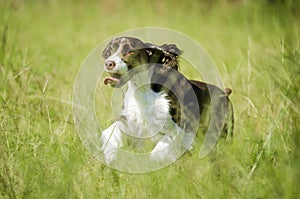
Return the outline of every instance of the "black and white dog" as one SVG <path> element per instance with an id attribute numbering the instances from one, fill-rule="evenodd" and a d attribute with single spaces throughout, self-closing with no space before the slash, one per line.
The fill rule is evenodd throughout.
<path id="1" fill-rule="evenodd" d="M 115 88 L 119 88 L 127 83 L 127 88 L 123 102 L 123 109 L 120 114 L 118 120 L 114 122 L 111 126 L 102 132 L 101 138 L 102 150 L 104 153 L 105 160 L 108 164 L 116 158 L 118 149 L 125 145 L 124 137 L 130 140 L 136 140 L 139 138 L 150 138 L 155 144 L 153 149 L 149 154 L 152 159 L 160 161 L 167 159 L 176 159 L 183 149 L 190 149 L 194 136 L 193 132 L 197 132 L 198 126 L 216 126 L 212 129 L 223 135 L 232 134 L 233 128 L 233 110 L 232 105 L 228 97 L 232 93 L 230 89 L 221 90 L 216 86 L 197 81 L 186 79 L 182 74 L 178 72 L 178 59 L 182 52 L 173 44 L 165 44 L 160 46 L 153 44 L 143 42 L 137 38 L 127 37 L 113 38 L 107 45 L 102 54 L 105 61 L 104 68 L 111 76 L 104 78 L 104 84 L 109 85 Z M 130 136 L 123 136 L 126 134 Z"/>

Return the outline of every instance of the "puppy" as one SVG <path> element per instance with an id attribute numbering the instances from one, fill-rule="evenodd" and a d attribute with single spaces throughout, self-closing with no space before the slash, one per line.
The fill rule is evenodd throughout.
<path id="1" fill-rule="evenodd" d="M 143 42 L 137 38 L 127 37 L 113 38 L 107 45 L 102 54 L 105 61 L 104 68 L 111 76 L 104 78 L 104 84 L 117 88 L 123 87 L 126 83 L 128 85 L 123 102 L 123 109 L 119 115 L 119 119 L 109 127 L 103 131 L 100 139 L 102 144 L 101 149 L 104 153 L 105 162 L 109 163 L 117 158 L 117 150 L 125 145 L 124 136 L 132 140 L 139 140 L 139 138 L 148 138 L 152 140 L 155 146 L 149 154 L 152 159 L 157 161 L 174 160 L 178 158 L 185 150 L 190 149 L 195 134 L 192 132 L 197 132 L 198 127 L 205 129 L 207 128 L 212 138 L 213 137 L 225 136 L 233 133 L 233 110 L 232 105 L 228 97 L 232 91 L 229 89 L 222 90 L 213 85 L 198 81 L 186 79 L 178 70 L 179 66 L 178 59 L 182 52 L 173 44 L 165 44 L 160 46 L 153 44 Z"/>

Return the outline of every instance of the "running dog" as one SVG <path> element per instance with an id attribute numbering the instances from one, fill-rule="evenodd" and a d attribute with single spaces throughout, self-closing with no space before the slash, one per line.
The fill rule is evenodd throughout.
<path id="1" fill-rule="evenodd" d="M 130 37 L 119 37 L 111 40 L 107 45 L 102 54 L 105 60 L 104 69 L 111 76 L 104 78 L 104 84 L 109 85 L 115 88 L 119 88 L 127 84 L 127 88 L 123 102 L 123 109 L 120 114 L 118 119 L 109 127 L 103 131 L 100 140 L 105 160 L 108 164 L 116 158 L 118 149 L 125 145 L 124 137 L 134 140 L 138 138 L 149 138 L 154 142 L 154 147 L 150 153 L 150 158 L 158 161 L 162 161 L 168 159 L 176 159 L 182 150 L 190 149 L 195 135 L 190 132 L 195 132 L 200 127 L 206 129 L 211 129 L 210 132 L 216 132 L 213 136 L 227 136 L 232 135 L 233 129 L 233 110 L 232 105 L 228 97 L 231 93 L 231 89 L 222 90 L 216 86 L 202 82 L 188 79 L 178 71 L 179 65 L 179 56 L 183 53 L 173 44 L 156 45 L 149 43 L 145 43 L 139 39 Z M 171 147 L 174 142 L 176 144 Z M 130 136 L 123 136 L 126 134 Z"/>

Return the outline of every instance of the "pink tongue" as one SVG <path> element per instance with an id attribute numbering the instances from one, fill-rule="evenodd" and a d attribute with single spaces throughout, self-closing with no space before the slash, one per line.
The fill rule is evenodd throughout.
<path id="1" fill-rule="evenodd" d="M 112 86 L 116 85 L 119 80 L 119 79 L 111 77 L 107 77 L 104 79 L 104 83 L 105 85 L 110 84 Z"/>

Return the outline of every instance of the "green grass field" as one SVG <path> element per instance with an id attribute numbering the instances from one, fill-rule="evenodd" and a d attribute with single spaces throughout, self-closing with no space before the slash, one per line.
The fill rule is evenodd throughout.
<path id="1" fill-rule="evenodd" d="M 227 1 L 156 1 L 101 1 L 39 1 L 5 0 L 0 2 L 0 198 L 252 198 L 300 198 L 300 108 L 300 4 L 297 0 Z M 235 133 L 232 143 L 224 144 L 222 140 L 212 155 L 200 160 L 196 151 L 184 156 L 173 164 L 159 171 L 143 174 L 131 174 L 115 171 L 103 165 L 86 150 L 81 141 L 74 126 L 72 110 L 72 92 L 77 73 L 82 62 L 93 48 L 104 40 L 122 31 L 147 26 L 155 26 L 174 29 L 192 37 L 206 49 L 220 70 L 225 86 L 234 89 L 231 97 L 235 111 Z"/>

